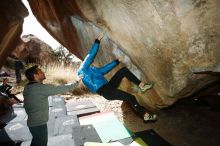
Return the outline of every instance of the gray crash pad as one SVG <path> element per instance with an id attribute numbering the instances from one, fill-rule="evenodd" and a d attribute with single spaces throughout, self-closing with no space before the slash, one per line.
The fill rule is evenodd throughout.
<path id="1" fill-rule="evenodd" d="M 83 125 L 79 126 L 73 127 L 73 133 L 72 135 L 76 146 L 83 146 L 85 142 L 101 142 L 101 140 L 98 134 L 93 126 L 94 125 Z"/>
<path id="2" fill-rule="evenodd" d="M 76 115 L 73 115 L 69 116 L 64 116 L 60 117 L 55 120 L 54 135 L 70 134 L 72 134 L 73 130 L 72 132 L 74 126 L 78 126 L 80 125 L 78 119 Z"/>
<path id="3" fill-rule="evenodd" d="M 49 115 L 52 117 L 58 118 L 57 117 L 68 115 L 67 114 L 66 107 L 64 106 L 60 107 L 49 107 Z"/>
<path id="4" fill-rule="evenodd" d="M 96 106 L 95 104 L 88 100 L 84 101 L 80 101 L 74 102 L 70 102 L 66 104 L 67 114 L 68 115 L 77 115 L 79 117 L 92 114 L 100 112 L 100 111 Z"/>
<path id="5" fill-rule="evenodd" d="M 48 99 L 49 107 L 61 107 L 65 106 L 65 102 L 64 97 L 63 97 L 59 95 L 52 95 L 54 96 L 49 96 Z"/>
<path id="6" fill-rule="evenodd" d="M 72 140 L 72 135 L 70 134 L 68 135 L 62 135 L 50 137 L 48 138 L 48 142 L 47 146 L 78 146 L 76 145 L 75 144 L 73 138 Z M 30 146 L 31 141 L 24 141 L 26 142 L 22 142 L 21 145 L 22 146 Z"/>
<path id="7" fill-rule="evenodd" d="M 6 141 L 4 142 L 11 141 L 24 141 L 31 140 L 32 138 L 31 134 L 27 126 L 26 121 L 21 121 L 19 122 L 11 122 L 8 124 L 2 129 L 0 129 L 0 141 Z"/>
<path id="8" fill-rule="evenodd" d="M 11 110 L 6 114 L 0 118 L 0 123 L 5 123 L 7 124 L 11 122 L 17 122 L 27 120 L 27 115 L 24 108 L 11 108 Z"/>
<path id="9" fill-rule="evenodd" d="M 85 100 L 87 101 L 78 101 L 66 103 L 67 112 L 79 110 L 84 109 L 93 108 L 97 106 L 92 102 L 89 100 Z"/>

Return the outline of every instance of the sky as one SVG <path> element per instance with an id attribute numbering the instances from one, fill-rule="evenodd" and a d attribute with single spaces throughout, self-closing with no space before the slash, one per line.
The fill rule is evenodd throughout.
<path id="1" fill-rule="evenodd" d="M 23 32 L 21 36 L 23 35 L 32 34 L 39 38 L 39 39 L 43 41 L 49 45 L 54 49 L 55 49 L 59 46 L 61 45 L 46 31 L 36 19 L 33 14 L 30 8 L 29 4 L 27 0 L 22 0 L 22 1 L 26 7 L 28 9 L 29 13 L 28 17 L 25 17 L 23 27 Z"/>

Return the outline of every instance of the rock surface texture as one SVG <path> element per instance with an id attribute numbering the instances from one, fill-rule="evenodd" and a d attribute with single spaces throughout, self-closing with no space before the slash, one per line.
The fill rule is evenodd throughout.
<path id="1" fill-rule="evenodd" d="M 28 16 L 28 11 L 24 5 L 20 0 L 1 0 L 0 5 L 0 49 L 0 66 L 2 66 L 5 62 L 6 59 L 11 52 L 15 49 L 17 45 L 20 41 L 20 36 L 22 32 L 22 28 L 24 17 Z"/>
<path id="2" fill-rule="evenodd" d="M 107 36 L 103 38 L 100 50 L 95 61 L 95 65 L 100 66 L 116 58 L 122 58 L 125 65 L 143 81 L 151 81 L 155 83 L 154 89 L 148 91 L 144 94 L 135 93 L 139 101 L 146 107 L 148 106 L 155 109 L 169 106 L 179 99 L 192 95 L 219 78 L 211 74 L 220 71 L 220 8 L 220 0 L 110 0 L 70 0 L 66 1 L 50 0 L 28 0 L 31 8 L 38 21 L 44 26 L 51 35 L 78 57 L 82 59 L 86 56 L 90 47 L 98 33 L 102 31 L 106 31 Z M 131 90 L 134 85 L 130 85 L 124 83 L 122 87 Z M 9 49 L 4 46 L 1 50 Z"/>
<path id="3" fill-rule="evenodd" d="M 22 41 L 17 45 L 15 50 L 13 51 L 11 55 L 12 57 L 16 57 L 22 60 L 27 63 L 43 64 L 46 65 L 49 63 L 57 63 L 58 61 L 58 59 L 56 58 L 52 49 L 49 45 L 45 43 L 41 40 L 36 37 L 37 36 L 31 35 L 25 35 L 21 37 L 21 39 Z"/>

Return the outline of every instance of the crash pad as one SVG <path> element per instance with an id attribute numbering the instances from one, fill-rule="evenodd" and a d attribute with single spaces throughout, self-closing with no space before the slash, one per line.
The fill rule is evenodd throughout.
<path id="1" fill-rule="evenodd" d="M 49 95 L 48 100 L 49 107 L 61 107 L 65 106 L 65 102 L 64 97 L 63 97 L 59 95 L 52 95 L 54 96 L 50 96 Z"/>
<path id="2" fill-rule="evenodd" d="M 24 108 L 11 108 L 9 112 L 0 118 L 0 123 L 7 123 L 5 124 L 12 122 L 18 122 L 20 121 L 27 120 L 27 115 Z"/>
<path id="3" fill-rule="evenodd" d="M 76 145 L 75 144 L 73 138 L 72 140 L 72 135 L 70 134 L 66 135 L 61 135 L 50 137 L 48 138 L 48 142 L 47 146 L 78 146 Z M 26 142 L 22 142 L 21 145 L 22 146 L 30 146 L 31 141 L 24 141 Z"/>
<path id="4" fill-rule="evenodd" d="M 12 107 L 15 108 L 24 108 L 24 103 L 15 103 L 17 104 L 13 104 Z"/>
<path id="5" fill-rule="evenodd" d="M 77 115 L 77 117 L 80 117 L 93 114 L 95 113 L 99 113 L 101 111 L 96 107 L 91 107 L 93 108 L 82 109 L 73 111 L 67 112 L 67 115 Z"/>
<path id="6" fill-rule="evenodd" d="M 2 129 L 0 129 L 0 141 L 24 141 L 31 140 L 32 138 L 31 134 L 27 126 L 26 121 L 22 121 L 18 122 L 11 122 L 8 124 Z"/>
<path id="7" fill-rule="evenodd" d="M 80 117 L 84 116 L 89 115 L 100 112 L 100 111 L 96 106 L 94 103 L 89 100 L 84 100 L 86 101 L 81 101 L 69 102 L 66 104 L 67 114 L 68 115 L 78 115 L 76 116 Z"/>
<path id="8" fill-rule="evenodd" d="M 81 125 L 85 125 L 92 124 L 95 128 L 103 143 L 111 142 L 112 141 L 116 141 L 121 139 L 128 138 L 132 136 L 132 132 L 129 131 L 117 118 L 114 114 L 114 113 L 110 111 L 111 112 L 106 112 L 94 114 L 89 116 L 79 118 L 80 123 Z"/>
<path id="9" fill-rule="evenodd" d="M 62 116 L 67 115 L 66 107 L 64 106 L 60 106 L 62 107 L 49 107 L 49 114 L 51 117 L 55 117 L 56 118 Z"/>
<path id="10" fill-rule="evenodd" d="M 81 125 L 79 126 L 74 126 L 73 129 L 72 137 L 74 140 L 76 146 L 83 146 L 85 142 L 101 142 L 101 140 L 97 132 L 93 126 L 94 125 Z"/>
<path id="11" fill-rule="evenodd" d="M 103 143 L 91 142 L 87 142 L 83 144 L 85 145 L 83 146 L 125 146 L 119 142 L 107 143 Z"/>
<path id="12" fill-rule="evenodd" d="M 66 103 L 67 112 L 81 110 L 82 109 L 95 108 L 96 106 L 94 103 L 89 100 L 85 100 L 87 101 L 78 101 L 70 102 Z"/>
<path id="13" fill-rule="evenodd" d="M 124 145 L 128 145 L 132 143 L 134 141 L 132 137 L 127 137 L 129 138 L 126 138 L 122 139 L 116 141 L 119 142 Z"/>
<path id="14" fill-rule="evenodd" d="M 73 116 L 63 116 L 55 119 L 54 135 L 70 134 L 72 134 L 73 125 L 74 126 L 78 126 L 80 125 L 78 119 L 76 115 L 71 115 Z"/>
<path id="15" fill-rule="evenodd" d="M 140 137 L 144 142 L 150 146 L 173 146 L 165 140 L 157 133 L 152 129 L 150 129 L 148 130 L 137 132 L 136 131 L 135 136 Z"/>

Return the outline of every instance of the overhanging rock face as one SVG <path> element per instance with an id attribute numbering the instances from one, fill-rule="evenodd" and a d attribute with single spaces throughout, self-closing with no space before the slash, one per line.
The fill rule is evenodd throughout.
<path id="1" fill-rule="evenodd" d="M 22 32 L 22 28 L 24 17 L 26 17 L 28 15 L 28 11 L 21 1 L 19 0 L 1 0 L 0 5 L 0 49 L 0 66 L 2 66 L 3 65 L 5 60 L 12 50 L 14 50 L 16 46 L 20 41 L 20 36 Z"/>
<path id="2" fill-rule="evenodd" d="M 219 72 L 220 68 L 220 8 L 220 0 L 174 0 L 170 1 L 160 0 L 141 0 L 137 1 L 131 0 L 70 0 L 66 1 L 48 0 L 28 0 L 34 14 L 38 20 L 48 31 L 52 35 L 72 52 L 80 58 L 85 57 L 94 39 L 100 31 L 106 31 L 107 35 L 103 40 L 101 44 L 102 47 L 95 61 L 96 65 L 102 65 L 117 57 L 122 57 L 126 66 L 130 68 L 138 77 L 145 81 L 151 81 L 155 83 L 154 88 L 144 94 L 136 94 L 140 102 L 145 106 L 149 106 L 153 108 L 160 108 L 171 104 L 177 100 L 191 95 L 218 78 L 207 74 L 207 72 Z M 123 87 L 133 87 L 124 83 Z"/>

